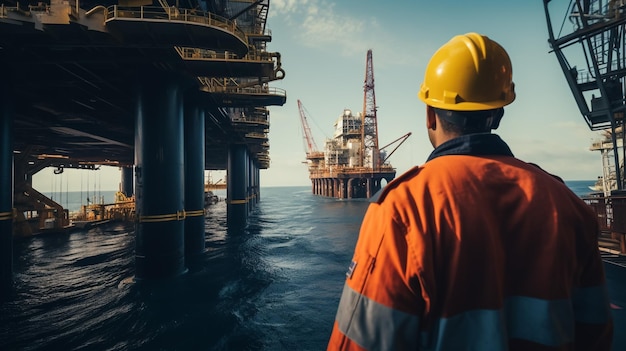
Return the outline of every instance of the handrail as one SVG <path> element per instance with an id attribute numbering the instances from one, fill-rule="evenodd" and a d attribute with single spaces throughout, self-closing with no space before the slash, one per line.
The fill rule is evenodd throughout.
<path id="1" fill-rule="evenodd" d="M 251 132 L 249 132 L 245 134 L 245 137 L 250 138 L 264 139 L 268 139 L 268 135 L 265 133 Z"/>
<path id="2" fill-rule="evenodd" d="M 8 18 L 8 13 L 11 12 L 20 12 L 19 6 L 13 6 L 15 7 L 9 6 L 5 6 L 4 3 L 0 5 L 0 18 Z"/>
<path id="3" fill-rule="evenodd" d="M 192 9 L 181 9 L 174 7 L 170 7 L 165 9 L 161 7 L 149 6 L 132 7 L 126 6 L 112 5 L 107 8 L 106 22 L 116 19 L 133 19 L 148 20 L 169 21 L 195 23 L 202 24 L 223 29 L 233 34 L 247 44 L 248 40 L 247 36 L 242 30 L 238 28 L 234 22 L 222 17 L 209 12 L 199 11 Z"/>
<path id="4" fill-rule="evenodd" d="M 265 118 L 249 118 L 251 117 L 246 118 L 242 118 L 236 117 L 238 118 L 231 118 L 231 121 L 235 123 L 250 124 L 255 124 L 270 125 L 269 121 Z"/>
<path id="5" fill-rule="evenodd" d="M 105 19 L 107 15 L 107 11 L 108 11 L 106 7 L 101 5 L 97 5 L 99 6 L 96 6 L 85 13 L 85 17 L 89 17 L 96 12 L 100 10 L 102 10 L 105 17 Z"/>
<path id="6" fill-rule="evenodd" d="M 182 47 L 176 47 L 176 50 L 181 57 L 186 60 L 196 60 L 200 61 L 211 60 L 244 61 L 256 61 L 273 62 L 273 58 L 278 56 L 276 53 L 264 52 L 258 52 L 255 50 L 251 50 L 245 55 L 241 57 L 234 53 L 228 52 L 219 52 L 212 50 L 198 48 Z"/>
<path id="7" fill-rule="evenodd" d="M 264 94 L 271 95 L 286 96 L 286 90 L 279 88 L 271 87 L 273 88 L 261 87 L 240 87 L 234 86 L 230 87 L 226 86 L 218 86 L 205 84 L 203 87 L 205 91 L 213 93 L 220 92 L 228 93 L 249 94 Z"/>
<path id="8" fill-rule="evenodd" d="M 310 177 L 334 177 L 340 174 L 370 174 L 385 173 L 394 172 L 395 168 L 388 166 L 382 166 L 377 169 L 375 169 L 368 167 L 351 167 L 334 165 L 330 166 L 327 165 L 322 167 L 317 168 L 313 167 L 310 171 Z"/>

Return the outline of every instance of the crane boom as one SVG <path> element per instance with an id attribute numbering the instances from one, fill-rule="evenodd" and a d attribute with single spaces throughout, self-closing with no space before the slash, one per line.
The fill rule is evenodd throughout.
<path id="1" fill-rule="evenodd" d="M 413 133 L 409 132 L 404 135 L 398 138 L 393 141 L 382 147 L 380 147 L 380 151 L 386 148 L 399 141 L 399 144 L 395 146 L 393 150 L 381 161 L 381 164 L 384 164 L 389 158 L 412 134 Z"/>
<path id="2" fill-rule="evenodd" d="M 318 148 L 313 138 L 310 128 L 308 124 L 306 115 L 304 107 L 300 100 L 298 98 L 297 102 L 304 134 L 304 140 L 306 144 L 306 150 L 307 155 L 318 152 Z"/>

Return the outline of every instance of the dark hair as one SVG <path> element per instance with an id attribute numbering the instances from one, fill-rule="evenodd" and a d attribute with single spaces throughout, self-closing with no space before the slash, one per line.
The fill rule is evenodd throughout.
<path id="1" fill-rule="evenodd" d="M 504 112 L 503 108 L 489 110 L 469 111 L 454 111 L 435 108 L 435 112 L 440 118 L 441 126 L 444 131 L 459 134 L 485 133 L 497 128 Z"/>

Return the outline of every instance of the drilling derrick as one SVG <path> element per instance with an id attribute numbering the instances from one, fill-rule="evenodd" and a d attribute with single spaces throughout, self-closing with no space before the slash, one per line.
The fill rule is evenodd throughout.
<path id="1" fill-rule="evenodd" d="M 378 170 L 380 169 L 380 151 L 378 147 L 378 134 L 376 110 L 376 103 L 374 85 L 374 74 L 372 54 L 371 48 L 367 53 L 366 64 L 364 88 L 364 97 L 362 119 L 362 133 L 361 137 L 362 143 L 361 149 L 362 161 L 362 166 Z"/>
<path id="2" fill-rule="evenodd" d="M 626 17 L 624 0 L 572 0 L 568 2 L 553 0 L 543 0 L 549 35 L 549 43 L 557 58 L 579 109 L 591 130 L 604 130 L 606 137 L 604 141 L 593 144 L 591 149 L 601 151 L 603 158 L 603 190 L 606 196 L 613 190 L 620 190 L 624 188 L 624 136 L 622 132 L 624 125 L 624 88 L 626 72 L 625 31 Z"/>

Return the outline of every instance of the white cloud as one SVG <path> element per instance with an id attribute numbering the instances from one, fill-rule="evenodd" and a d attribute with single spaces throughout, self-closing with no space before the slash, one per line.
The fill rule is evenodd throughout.
<path id="1" fill-rule="evenodd" d="M 271 13 L 278 15 L 290 14 L 296 12 L 298 9 L 306 6 L 309 0 L 272 0 L 271 5 Z"/>
<path id="2" fill-rule="evenodd" d="M 367 41 L 366 24 L 368 27 L 368 33 L 372 33 L 372 28 L 379 28 L 374 18 L 366 20 L 355 18 L 349 14 L 337 13 L 335 3 L 323 0 L 314 2 L 306 0 L 273 0 L 271 15 L 276 16 L 281 16 L 283 20 L 295 29 L 294 33 L 298 42 L 312 48 L 337 51 L 344 55 L 355 52 L 363 52 L 367 50 Z"/>
<path id="3" fill-rule="evenodd" d="M 389 65 L 414 67 L 416 60 L 427 60 L 427 56 L 436 49 L 429 43 L 422 45 L 409 45 L 405 42 L 398 42 L 398 33 L 394 33 L 393 29 L 387 28 L 377 19 L 375 14 L 360 16 L 350 11 L 346 11 L 342 4 L 325 0 L 318 1 L 298 0 L 273 0 L 271 15 L 280 16 L 280 20 L 289 26 L 294 39 L 300 45 L 323 52 L 331 52 L 335 55 L 346 57 L 356 56 L 361 57 L 369 48 L 377 52 L 377 62 L 380 67 Z"/>
<path id="4" fill-rule="evenodd" d="M 321 2 L 317 4 L 312 4 L 306 9 L 306 13 L 302 22 L 302 31 L 299 36 L 300 41 L 310 47 L 331 49 L 340 52 L 345 55 L 355 52 L 362 52 L 368 50 L 364 41 L 365 33 L 365 21 L 343 14 L 338 14 L 335 10 L 335 4 L 326 2 Z"/>

